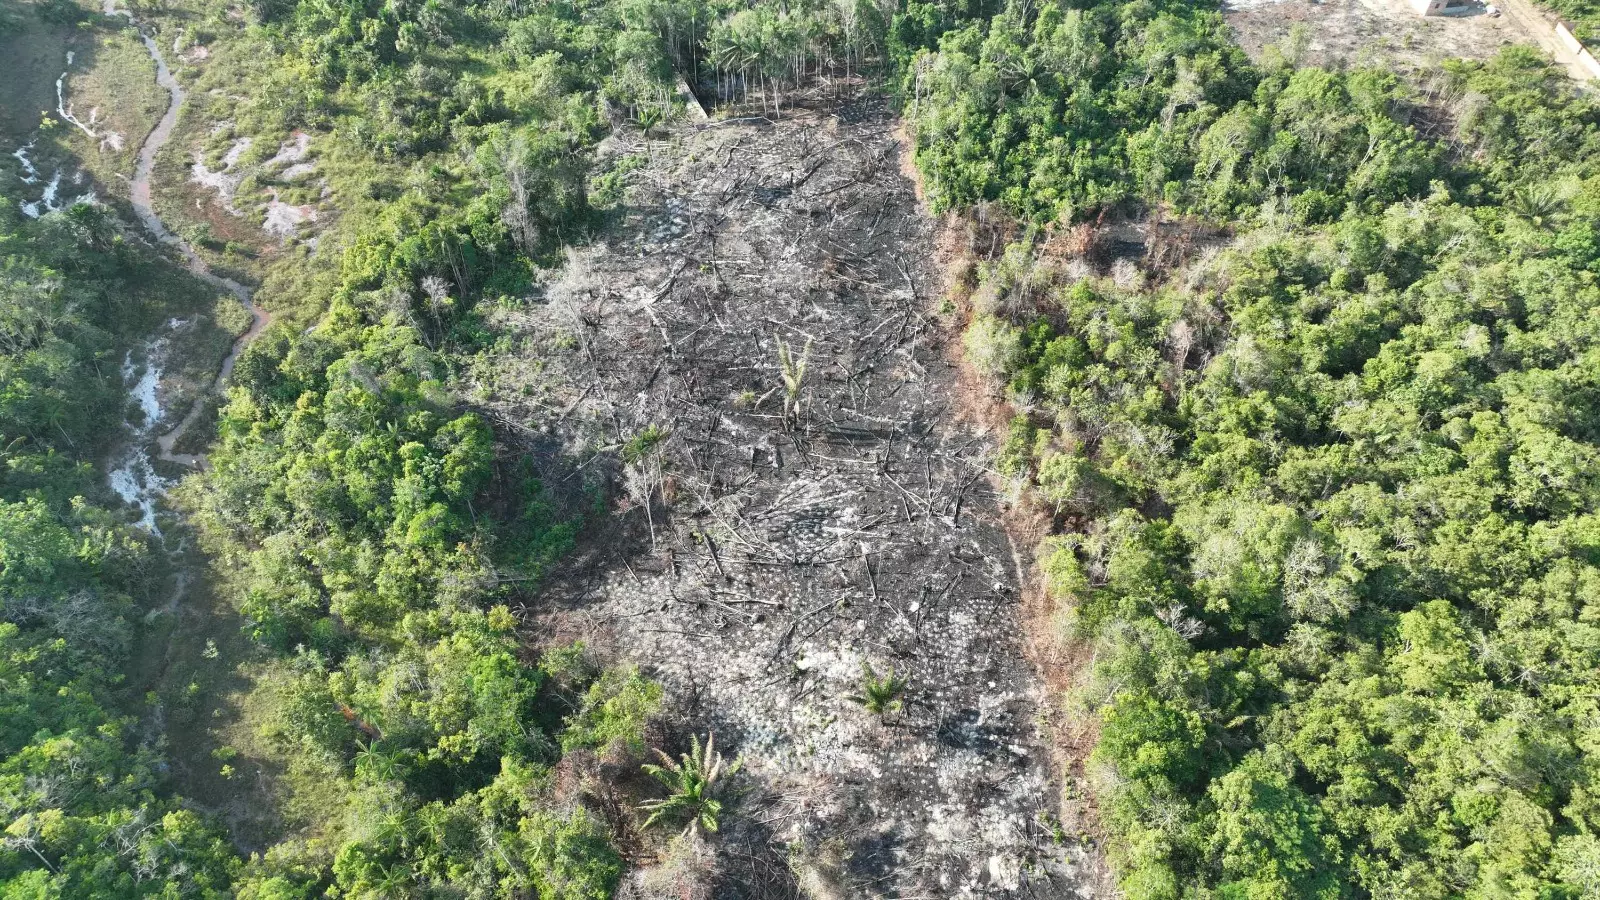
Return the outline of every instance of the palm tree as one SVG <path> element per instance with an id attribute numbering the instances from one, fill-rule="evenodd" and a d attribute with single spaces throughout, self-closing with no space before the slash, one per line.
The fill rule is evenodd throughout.
<path id="1" fill-rule="evenodd" d="M 731 102 L 732 78 L 733 71 L 739 64 L 740 49 L 735 35 L 725 23 L 719 23 L 711 32 L 707 41 L 707 56 L 713 67 L 716 79 L 718 100 Z"/>
<path id="2" fill-rule="evenodd" d="M 1002 68 L 1007 90 L 1014 91 L 1020 87 L 1026 86 L 1025 94 L 1030 96 L 1039 90 L 1039 82 L 1045 71 L 1043 63 L 1038 55 L 1031 53 L 1025 53 L 1008 58 Z"/>
<path id="3" fill-rule="evenodd" d="M 638 109 L 637 120 L 648 146 L 651 130 L 663 121 L 664 115 L 662 108 L 656 105 L 649 105 Z"/>
<path id="4" fill-rule="evenodd" d="M 406 896 L 413 881 L 412 873 L 408 867 L 400 863 L 395 863 L 388 866 L 381 867 L 374 888 L 377 896 L 394 897 Z"/>
<path id="5" fill-rule="evenodd" d="M 375 740 L 357 744 L 357 752 L 353 760 L 355 771 L 359 774 L 363 774 L 376 781 L 387 781 L 394 780 L 398 773 L 398 762 L 394 755 L 377 747 L 378 742 Z"/>
<path id="6" fill-rule="evenodd" d="M 735 45 L 735 60 L 740 73 L 743 98 L 748 99 L 749 80 L 752 73 L 762 79 L 762 104 L 765 108 L 766 98 L 764 75 L 772 49 L 768 40 L 770 14 L 762 7 L 740 11 L 728 21 L 728 32 L 730 39 Z"/>
<path id="7" fill-rule="evenodd" d="M 809 336 L 806 343 L 798 358 L 794 355 L 791 347 L 779 336 L 776 340 L 780 373 L 785 389 L 784 413 L 786 421 L 791 419 L 798 420 L 801 396 L 803 389 L 813 341 Z"/>
<path id="8" fill-rule="evenodd" d="M 449 815 L 442 805 L 431 804 L 418 813 L 416 817 L 419 833 L 428 839 L 431 844 L 441 847 L 445 845 L 449 832 Z"/>
<path id="9" fill-rule="evenodd" d="M 1562 212 L 1565 205 L 1565 199 L 1556 186 L 1546 182 L 1518 186 L 1507 200 L 1506 206 L 1513 212 L 1531 221 L 1537 226 L 1542 226 L 1549 220 L 1553 220 Z"/>
<path id="10" fill-rule="evenodd" d="M 703 747 L 697 737 L 692 737 L 691 752 L 681 755 L 681 762 L 675 762 L 658 748 L 654 750 L 662 765 L 647 764 L 642 767 L 645 772 L 660 781 L 669 791 L 667 798 L 645 801 L 639 807 L 648 813 L 644 826 L 649 827 L 659 822 L 673 823 L 686 822 L 684 834 L 703 829 L 714 834 L 718 829 L 723 805 L 719 796 L 723 788 L 722 782 L 736 773 L 742 765 L 742 757 L 725 767 L 722 755 L 714 750 L 714 734 L 708 734 Z"/>
<path id="11" fill-rule="evenodd" d="M 882 718 L 891 713 L 900 711 L 904 705 L 904 695 L 909 682 L 908 678 L 897 675 L 893 668 L 888 669 L 884 676 L 879 677 L 869 663 L 863 662 L 863 669 L 860 694 L 850 696 L 847 699 L 862 706 L 869 712 Z"/>

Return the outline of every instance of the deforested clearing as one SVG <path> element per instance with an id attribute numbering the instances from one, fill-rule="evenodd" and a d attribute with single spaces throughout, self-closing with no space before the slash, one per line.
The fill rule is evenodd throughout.
<path id="1" fill-rule="evenodd" d="M 730 896 L 788 897 L 795 889 L 787 852 L 806 878 L 830 881 L 846 896 L 978 896 L 1020 890 L 1067 896 L 1096 877 L 1084 846 L 1054 833 L 1059 793 L 1037 722 L 1040 703 L 1018 635 L 1019 553 L 999 526 L 989 439 L 955 424 L 956 356 L 936 315 L 940 284 L 932 267 L 932 230 L 900 168 L 895 122 L 880 100 L 795 110 L 776 122 L 762 118 L 675 129 L 660 139 L 616 139 L 606 150 L 633 162 L 617 236 L 569 254 L 534 304 L 503 317 L 517 349 L 479 372 L 486 407 L 499 422 L 552 421 L 549 433 L 527 433 L 529 447 L 622 446 L 615 478 L 623 487 L 610 535 L 567 564 L 546 596 L 525 608 L 540 632 L 607 648 L 657 672 L 691 731 L 712 731 L 741 749 L 759 786 L 758 812 L 723 834 Z M 852 700 L 868 670 L 904 677 L 902 704 L 876 713 Z"/>
<path id="2" fill-rule="evenodd" d="M 314 900 L 1593 900 L 1600 888 L 1600 125 L 1597 0 L 720 0 L 0 0 L 0 645 L 0 898 Z"/>

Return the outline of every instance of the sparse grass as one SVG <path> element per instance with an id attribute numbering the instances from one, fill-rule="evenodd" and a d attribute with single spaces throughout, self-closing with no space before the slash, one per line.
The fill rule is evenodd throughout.
<path id="1" fill-rule="evenodd" d="M 180 454 L 204 454 L 215 438 L 221 403 L 224 394 L 214 393 L 203 399 L 203 408 L 191 425 L 173 445 L 173 452 Z M 193 470 L 186 467 L 179 467 L 180 471 L 176 473 L 179 477 L 190 475 Z M 167 464 L 157 460 L 152 463 L 157 467 L 158 474 L 162 474 L 161 467 Z"/>
<path id="2" fill-rule="evenodd" d="M 241 619 L 213 590 L 206 576 L 206 559 L 178 527 L 168 527 L 168 544 L 186 546 L 174 562 L 189 572 L 187 584 L 175 607 L 167 606 L 176 584 L 169 581 L 163 594 L 151 598 L 152 608 L 140 629 L 128 676 L 131 698 L 153 694 L 162 705 L 166 754 L 179 793 L 201 808 L 224 819 L 240 846 L 257 847 L 271 843 L 286 830 L 279 794 L 285 791 L 280 760 L 255 727 L 251 711 L 263 702 L 255 694 L 253 670 L 262 654 L 243 632 Z"/>
<path id="3" fill-rule="evenodd" d="M 70 41 L 78 35 L 71 26 L 43 24 L 29 13 L 24 16 L 28 24 L 9 34 L 0 35 L 0 60 L 4 60 L 6 88 L 0 91 L 0 137 L 6 144 L 0 148 L 0 158 L 8 168 L 16 165 L 9 155 L 14 147 L 26 142 L 38 129 L 42 113 L 47 110 L 53 111 L 55 103 L 54 80 L 60 73 Z"/>
<path id="4" fill-rule="evenodd" d="M 126 196 L 126 182 L 120 176 L 131 175 L 138 148 L 165 109 L 168 95 L 154 82 L 155 68 L 133 30 L 122 20 L 101 16 L 97 6 L 82 2 L 86 17 L 78 25 L 52 24 L 40 20 L 27 5 L 23 7 L 22 28 L 0 37 L 0 57 L 4 62 L 6 89 L 0 92 L 0 172 L 20 174 L 20 164 L 9 155 L 16 147 L 36 139 L 31 157 L 44 178 L 58 166 L 67 178 L 81 168 L 93 179 L 96 192 L 102 198 Z M 75 116 L 87 123 L 94 114 L 93 128 L 102 135 L 111 130 L 122 136 L 122 148 L 92 139 L 58 115 L 55 82 L 66 71 L 65 95 Z M 9 195 L 15 182 L 0 175 Z M 72 186 L 77 193 L 87 192 L 89 184 Z M 69 50 L 75 58 L 70 68 L 65 61 Z M 53 126 L 40 128 L 47 117 Z"/>
<path id="5" fill-rule="evenodd" d="M 226 819 L 241 846 L 263 847 L 283 832 L 282 809 L 329 809 L 328 798 L 313 798 L 293 807 L 278 802 L 281 766 L 259 735 L 251 709 L 262 706 L 250 674 L 257 650 L 241 631 L 241 619 L 212 593 L 204 577 L 205 559 L 173 516 L 162 516 L 167 548 L 176 554 L 164 578 L 158 574 L 142 604 L 126 679 L 126 711 L 160 733 L 179 792 L 200 808 Z M 125 196 L 126 183 L 115 175 L 131 173 L 137 150 L 166 107 L 167 95 L 154 81 L 154 65 L 123 19 L 107 19 L 94 10 L 79 26 L 51 25 L 34 20 L 29 9 L 24 28 L 0 38 L 0 57 L 6 89 L 0 92 L 0 191 L 13 195 L 18 164 L 10 151 L 38 135 L 32 158 L 44 178 L 59 165 L 66 179 L 81 166 L 92 176 L 102 200 Z M 196 392 L 208 387 L 235 336 L 248 326 L 248 316 L 238 304 L 156 254 L 137 254 L 123 267 L 122 313 L 114 324 L 119 345 L 106 356 L 113 368 L 125 349 L 139 351 L 151 337 L 167 337 L 165 399 L 171 411 L 184 412 Z M 101 147 L 72 125 L 59 121 L 41 134 L 42 113 L 56 117 L 55 79 L 65 70 L 68 49 L 75 54 L 66 85 L 75 115 L 87 122 L 91 108 L 100 107 L 95 129 L 112 128 L 125 136 L 121 151 Z M 122 439 L 116 423 L 106 423 L 107 445 Z M 168 320 L 190 319 L 188 327 L 169 332 Z M 146 698 L 154 698 L 162 713 L 158 720 Z M 201 427 L 188 432 L 203 439 L 211 430 Z M 181 594 L 176 573 L 188 573 Z M 187 472 L 163 469 L 174 478 Z"/>
<path id="6" fill-rule="evenodd" d="M 64 121 L 54 129 L 59 139 L 79 160 L 105 192 L 125 198 L 139 148 L 165 111 L 169 94 L 155 82 L 156 69 L 133 29 L 125 25 L 126 19 L 95 16 L 74 43 L 75 58 L 65 85 L 65 95 L 75 116 L 86 123 L 94 116 L 92 127 L 103 139 L 95 140 Z M 103 137 L 113 132 L 121 136 L 121 150 Z M 53 92 L 50 109 L 55 110 Z M 64 58 L 58 62 L 65 68 Z"/>
<path id="7" fill-rule="evenodd" d="M 188 411 L 193 402 L 213 385 L 218 368 L 237 337 L 247 329 L 251 321 L 248 312 L 230 295 L 216 295 L 207 306 L 194 302 L 186 312 L 174 314 L 188 323 L 179 328 L 162 332 L 167 336 L 168 347 L 163 375 L 164 404 L 168 412 L 165 424 L 169 428 Z M 191 428 L 185 435 L 186 442 L 194 445 L 189 452 L 200 452 L 211 435 L 211 428 Z"/>
<path id="8" fill-rule="evenodd" d="M 236 85 L 269 83 L 280 59 L 236 22 L 193 0 L 180 0 L 154 16 L 166 31 L 182 31 L 207 46 L 208 58 L 174 66 L 189 95 L 173 136 L 157 158 L 155 199 L 158 212 L 172 230 L 183 235 L 202 226 L 210 240 L 196 249 L 218 273 L 260 286 L 256 299 L 272 310 L 275 319 L 303 327 L 323 311 L 297 305 L 301 300 L 331 294 L 315 286 L 337 284 L 343 221 L 369 220 L 406 183 L 407 171 L 399 166 L 379 163 L 364 151 L 343 145 L 340 135 L 303 127 L 312 139 L 306 160 L 317 168 L 288 181 L 279 177 L 286 166 L 261 167 L 299 127 L 273 98 L 239 95 Z M 321 217 L 314 228 L 319 237 L 315 252 L 301 240 L 285 243 L 261 230 L 262 206 L 271 198 L 270 190 L 276 190 L 282 203 L 317 206 Z M 242 138 L 251 139 L 233 171 L 246 175 L 231 203 L 241 214 L 230 214 L 214 189 L 191 181 L 191 168 L 197 151 L 211 169 L 223 168 L 222 157 Z"/>
<path id="9" fill-rule="evenodd" d="M 320 263 L 296 241 L 285 243 L 261 230 L 263 206 L 272 198 L 269 188 L 276 188 L 284 203 L 318 205 L 323 216 L 316 229 L 321 234 L 337 220 L 332 210 L 350 205 L 345 195 L 350 186 L 364 183 L 372 165 L 359 155 L 332 153 L 333 136 L 311 131 L 312 143 L 306 161 L 316 163 L 316 172 L 288 183 L 276 179 L 283 166 L 263 167 L 293 135 L 294 127 L 278 98 L 239 94 L 238 85 L 271 83 L 270 72 L 282 62 L 266 45 L 246 32 L 242 22 L 225 15 L 223 8 L 190 0 L 178 0 L 149 13 L 166 40 L 176 39 L 187 47 L 205 47 L 205 54 L 169 55 L 169 62 L 188 94 L 172 139 L 157 156 L 155 200 L 157 211 L 173 232 L 187 235 L 203 227 L 209 239 L 195 248 L 220 275 L 258 284 L 289 269 L 288 283 L 300 284 L 313 276 L 306 269 Z M 224 169 L 223 157 L 242 139 L 250 140 L 231 172 L 245 176 L 227 205 L 215 189 L 190 180 L 196 153 L 213 170 Z M 272 299 L 299 298 L 311 292 L 299 289 L 260 292 L 276 314 L 286 311 Z M 325 182 L 333 192 L 331 202 L 321 203 Z M 291 311 L 290 320 L 302 319 Z"/>

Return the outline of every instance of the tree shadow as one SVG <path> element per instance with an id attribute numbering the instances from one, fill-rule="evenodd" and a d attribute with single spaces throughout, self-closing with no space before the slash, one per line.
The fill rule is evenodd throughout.
<path id="1" fill-rule="evenodd" d="M 135 648 L 136 667 L 128 674 L 131 700 L 142 703 L 145 742 L 163 748 L 172 789 L 185 805 L 213 817 L 225 825 L 235 847 L 245 854 L 270 847 L 289 827 L 283 813 L 285 767 L 281 758 L 261 743 L 248 708 L 258 698 L 256 673 L 265 660 L 262 649 L 247 635 L 245 619 L 216 591 L 205 555 L 192 546 L 194 539 L 182 525 L 169 525 L 166 540 L 184 548 L 175 554 L 175 567 L 164 604 L 146 614 Z"/>

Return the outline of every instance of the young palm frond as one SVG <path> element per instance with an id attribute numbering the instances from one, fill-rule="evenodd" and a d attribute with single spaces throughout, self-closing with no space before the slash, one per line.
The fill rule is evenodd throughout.
<path id="1" fill-rule="evenodd" d="M 379 782 L 394 780 L 399 773 L 399 763 L 394 755 L 379 748 L 376 740 L 357 744 L 357 752 L 353 760 L 355 771 Z"/>
<path id="2" fill-rule="evenodd" d="M 652 130 L 665 120 L 665 113 L 662 106 L 652 104 L 641 107 L 637 112 L 636 118 L 642 134 L 648 143 Z"/>
<path id="3" fill-rule="evenodd" d="M 888 669 L 885 675 L 879 677 L 870 664 L 864 661 L 860 694 L 850 696 L 846 698 L 864 707 L 868 712 L 882 717 L 902 709 L 904 705 L 904 694 L 909 682 L 908 678 L 897 675 L 893 668 Z"/>
<path id="4" fill-rule="evenodd" d="M 786 417 L 798 414 L 800 396 L 803 389 L 805 377 L 813 342 L 809 337 L 798 359 L 793 354 L 789 345 L 780 336 L 777 340 L 777 350 L 781 376 L 785 387 L 785 403 L 784 412 Z"/>
<path id="5" fill-rule="evenodd" d="M 666 798 L 646 801 L 639 806 L 648 813 L 644 826 L 649 827 L 659 822 L 674 824 L 685 821 L 685 833 L 702 829 L 713 834 L 719 829 L 719 818 L 723 808 L 721 796 L 725 781 L 742 767 L 742 757 L 726 765 L 723 756 L 714 749 L 714 734 L 708 734 L 703 747 L 697 736 L 691 738 L 691 752 L 681 756 L 677 763 L 659 749 L 654 750 L 662 765 L 645 764 L 643 770 L 663 784 L 669 792 Z"/>
<path id="6" fill-rule="evenodd" d="M 1505 205 L 1513 212 L 1541 226 L 1559 217 L 1566 205 L 1566 200 L 1558 186 L 1548 183 L 1536 183 L 1520 186 L 1513 191 L 1507 199 Z"/>

